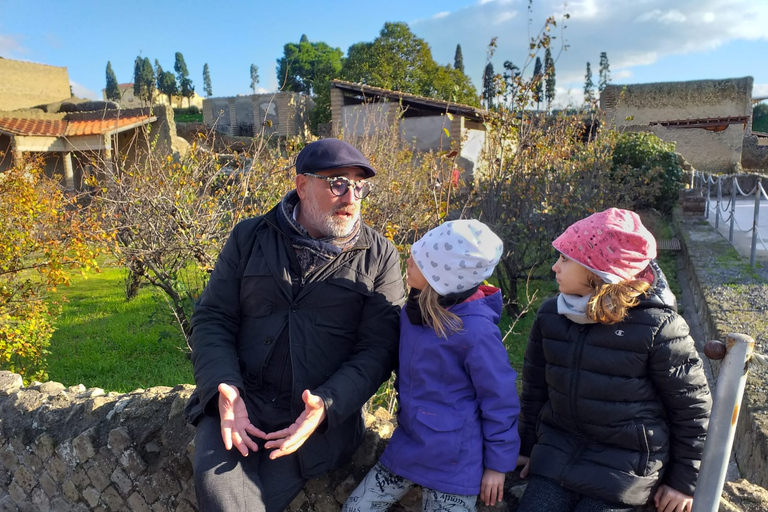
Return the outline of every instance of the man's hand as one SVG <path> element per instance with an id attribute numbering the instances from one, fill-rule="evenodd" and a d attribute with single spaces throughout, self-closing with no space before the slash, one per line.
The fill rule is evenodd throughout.
<path id="1" fill-rule="evenodd" d="M 524 466 L 520 471 L 520 478 L 526 478 L 529 472 L 530 458 L 525 456 L 519 455 L 517 461 L 517 466 Z"/>
<path id="2" fill-rule="evenodd" d="M 305 409 L 293 424 L 286 428 L 278 431 L 266 434 L 265 439 L 270 440 L 263 446 L 267 449 L 277 448 L 269 454 L 270 460 L 293 453 L 302 445 L 325 419 L 326 415 L 324 402 L 321 398 L 310 393 L 309 390 L 305 390 L 301 396 L 305 404 Z"/>
<path id="3" fill-rule="evenodd" d="M 658 512 L 690 512 L 692 508 L 693 498 L 666 485 L 661 485 L 654 496 L 654 502 Z"/>
<path id="4" fill-rule="evenodd" d="M 249 420 L 247 410 L 244 402 L 240 396 L 238 388 L 222 383 L 218 387 L 219 393 L 218 404 L 221 428 L 221 433 L 225 448 L 229 451 L 233 446 L 244 456 L 248 456 L 249 450 L 258 451 L 258 445 L 250 438 L 249 434 L 266 440 L 265 433 L 254 426 Z"/>
<path id="5" fill-rule="evenodd" d="M 480 498 L 486 506 L 494 506 L 503 499 L 503 486 L 505 479 L 505 474 L 500 472 L 485 468 L 482 476 L 481 485 Z"/>

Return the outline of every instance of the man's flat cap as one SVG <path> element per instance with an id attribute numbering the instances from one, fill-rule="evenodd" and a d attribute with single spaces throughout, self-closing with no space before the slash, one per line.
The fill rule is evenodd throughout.
<path id="1" fill-rule="evenodd" d="M 301 174 L 345 167 L 359 167 L 364 169 L 366 179 L 374 176 L 376 172 L 362 153 L 347 142 L 333 138 L 328 138 L 315 141 L 304 147 L 299 154 L 296 161 L 296 174 Z"/>

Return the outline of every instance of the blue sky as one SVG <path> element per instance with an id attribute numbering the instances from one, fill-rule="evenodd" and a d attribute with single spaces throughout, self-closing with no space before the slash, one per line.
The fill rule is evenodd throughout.
<path id="1" fill-rule="evenodd" d="M 391 0 L 385 3 L 360 0 L 279 0 L 271 3 L 254 1 L 140 0 L 125 3 L 84 0 L 0 0 L 0 57 L 67 67 L 74 91 L 81 97 L 101 97 L 107 61 L 111 62 L 120 82 L 132 82 L 133 62 L 138 54 L 160 62 L 166 71 L 173 68 L 175 51 L 182 52 L 197 91 L 202 94 L 202 69 L 206 62 L 210 67 L 214 97 L 250 93 L 250 64 L 258 65 L 262 90 L 273 91 L 277 86 L 275 68 L 285 43 L 298 41 L 303 33 L 312 41 L 322 41 L 345 52 L 351 44 L 374 40 L 386 21 L 402 21 L 429 44 L 437 63 L 452 64 L 456 45 L 461 43 L 466 72 L 479 90 L 489 42 L 496 36 L 498 46 L 491 60 L 497 73 L 506 59 L 522 67 L 527 60 L 527 41 L 541 29 L 547 16 L 554 16 L 559 26 L 554 29 L 558 104 L 581 103 L 586 61 L 591 62 L 595 84 L 600 52 L 607 51 L 613 83 L 618 84 L 754 76 L 753 96 L 768 96 L 768 0 L 569 0 L 532 0 L 530 12 L 527 0 Z M 569 47 L 560 52 L 562 43 Z"/>

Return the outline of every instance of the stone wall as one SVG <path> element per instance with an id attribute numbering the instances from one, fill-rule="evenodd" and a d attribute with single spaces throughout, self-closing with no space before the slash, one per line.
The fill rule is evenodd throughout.
<path id="1" fill-rule="evenodd" d="M 676 143 L 676 151 L 680 153 L 698 170 L 713 172 L 730 172 L 741 160 L 745 125 L 738 123 L 729 125 L 722 131 L 712 131 L 702 128 L 688 128 L 653 126 L 649 123 L 680 120 L 747 116 L 751 116 L 752 77 L 730 79 L 624 85 L 608 85 L 600 95 L 600 106 L 606 113 L 606 118 L 620 129 L 632 131 L 651 131 L 663 140 Z"/>
<path id="2" fill-rule="evenodd" d="M 59 101 L 70 98 L 70 92 L 68 74 L 66 68 L 0 58 L 0 110 L 13 110 L 27 108 Z"/>
<path id="3" fill-rule="evenodd" d="M 194 450 L 194 429 L 185 422 L 182 409 L 194 388 L 190 385 L 154 388 L 121 394 L 50 382 L 23 387 L 20 376 L 0 371 L 0 511 L 72 511 L 195 512 L 197 508 L 192 481 L 191 456 Z M 752 271 L 719 234 L 699 218 L 678 218 L 676 222 L 696 298 L 696 308 L 704 326 L 706 339 L 722 339 L 727 332 L 745 332 L 757 340 L 757 350 L 765 354 L 768 341 L 768 270 Z M 752 366 L 733 450 L 745 480 L 726 483 L 720 508 L 723 512 L 752 512 L 768 510 L 768 492 L 749 481 L 768 487 L 768 402 L 765 370 Z M 382 409 L 366 416 L 367 431 L 364 441 L 347 466 L 308 483 L 289 507 L 290 512 L 337 512 L 351 490 L 378 458 L 395 427 L 389 414 Z M 525 485 L 515 472 L 508 474 L 504 502 L 494 507 L 479 506 L 479 511 L 515 511 Z M 414 489 L 393 510 L 397 512 L 418 512 L 421 508 L 420 490 Z"/>

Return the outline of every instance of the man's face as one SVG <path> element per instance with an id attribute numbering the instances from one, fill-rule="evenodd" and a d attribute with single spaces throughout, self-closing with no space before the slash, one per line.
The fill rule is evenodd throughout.
<path id="1" fill-rule="evenodd" d="M 361 200 L 355 197 L 352 187 L 342 196 L 335 196 L 332 192 L 328 182 L 319 178 L 301 174 L 296 176 L 296 187 L 300 199 L 299 222 L 313 238 L 329 237 L 344 237 L 350 234 L 360 214 Z M 318 171 L 314 174 L 329 177 L 344 177 L 356 181 L 366 178 L 364 170 L 358 167 L 346 167 L 329 170 Z"/>

